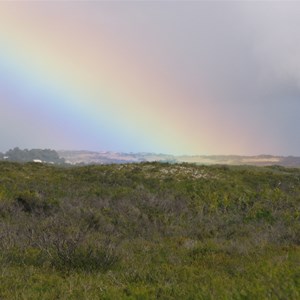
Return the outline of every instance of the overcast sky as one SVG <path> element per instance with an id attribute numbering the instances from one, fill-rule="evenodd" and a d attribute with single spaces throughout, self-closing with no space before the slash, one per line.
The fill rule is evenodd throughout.
<path id="1" fill-rule="evenodd" d="M 198 2 L 178 1 L 170 1 L 128 2 L 116 2 L 60 3 L 15 3 L 14 7 L 4 3 L 0 4 L 1 12 L 9 11 L 8 17 L 20 14 L 27 21 L 43 24 L 46 14 L 53 26 L 53 32 L 58 36 L 65 20 L 76 23 L 83 32 L 90 30 L 97 40 L 97 32 L 106 31 L 105 42 L 114 45 L 113 55 L 133 65 L 128 77 L 140 75 L 144 91 L 150 91 L 154 84 L 166 84 L 165 90 L 172 90 L 162 106 L 181 112 L 182 120 L 174 115 L 166 119 L 166 124 L 172 132 L 172 126 L 167 123 L 182 122 L 182 132 L 171 138 L 169 143 L 142 142 L 143 132 L 148 135 L 149 142 L 155 139 L 155 134 L 147 130 L 141 121 L 135 121 L 140 131 L 128 133 L 127 141 L 120 142 L 124 133 L 122 127 L 111 132 L 103 129 L 103 140 L 99 144 L 93 143 L 95 139 L 91 132 L 90 139 L 67 143 L 61 136 L 57 138 L 35 133 L 32 139 L 25 137 L 21 128 L 13 128 L 7 133 L 7 126 L 13 118 L 12 109 L 8 108 L 12 100 L 4 90 L 7 84 L 7 73 L 0 70 L 0 95 L 3 109 L 0 113 L 1 150 L 4 151 L 13 146 L 28 147 L 75 148 L 95 150 L 140 151 L 198 154 L 263 154 L 300 155 L 300 2 L 279 1 L 275 2 L 241 1 Z M 185 133 L 190 136 L 190 140 L 203 139 L 199 144 L 186 142 L 186 148 L 177 148 L 174 141 L 183 138 Z M 40 120 L 36 120 L 28 130 L 32 132 Z M 141 106 L 151 109 L 151 100 Z M 6 31 L 5 22 L 0 31 L 0 36 Z M 49 124 L 60 122 L 57 116 Z M 163 111 L 159 103 L 154 103 L 158 110 Z M 157 116 L 156 124 L 164 124 Z M 18 118 L 33 118 L 28 114 Z M 85 122 L 78 117 L 76 124 Z M 13 20 L 9 26 L 18 27 Z M 134 68 L 143 70 L 134 74 Z M 7 58 L 0 52 L 3 62 Z M 25 99 L 20 98 L 16 103 L 21 103 Z M 81 40 L 81 32 L 78 36 L 78 44 Z M 104 137 L 111 135 L 114 141 Z M 153 74 L 158 74 L 157 83 Z M 41 122 L 41 128 L 48 125 Z M 121 87 L 116 82 L 116 90 Z M 82 137 L 85 129 L 82 125 Z M 41 35 L 44 28 L 41 24 Z M 95 46 L 91 44 L 89 49 Z"/>

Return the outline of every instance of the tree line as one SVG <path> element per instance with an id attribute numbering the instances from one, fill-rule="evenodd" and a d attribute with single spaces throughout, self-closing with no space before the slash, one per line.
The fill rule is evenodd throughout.
<path id="1" fill-rule="evenodd" d="M 0 160 L 5 160 L 17 162 L 32 162 L 30 161 L 42 162 L 58 164 L 62 164 L 66 162 L 65 161 L 64 158 L 60 158 L 58 154 L 55 150 L 47 149 L 29 149 L 31 150 L 25 149 L 23 150 L 18 147 L 13 148 L 15 149 L 11 149 L 4 153 L 0 153 Z"/>

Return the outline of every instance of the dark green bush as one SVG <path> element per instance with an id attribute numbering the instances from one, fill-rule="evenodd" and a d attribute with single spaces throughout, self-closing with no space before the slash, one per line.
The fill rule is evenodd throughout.
<path id="1" fill-rule="evenodd" d="M 32 191 L 26 191 L 19 194 L 16 199 L 16 203 L 20 206 L 22 210 L 28 213 L 48 213 L 55 209 L 59 209 L 59 201 L 52 198 L 48 199 L 47 199 L 41 195 L 36 192 Z"/>

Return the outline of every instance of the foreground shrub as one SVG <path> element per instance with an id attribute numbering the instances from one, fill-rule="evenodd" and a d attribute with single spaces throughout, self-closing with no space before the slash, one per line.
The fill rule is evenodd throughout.
<path id="1" fill-rule="evenodd" d="M 150 163 L 135 165 L 94 166 L 67 168 L 36 164 L 0 163 L 0 299 L 7 299 L 269 299 L 298 299 L 300 282 L 297 264 L 299 260 L 300 202 L 300 169 L 271 168 L 205 166 Z"/>

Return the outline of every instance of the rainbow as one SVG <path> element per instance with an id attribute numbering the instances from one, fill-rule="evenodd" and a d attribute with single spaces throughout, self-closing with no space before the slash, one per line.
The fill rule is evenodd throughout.
<path id="1" fill-rule="evenodd" d="M 203 95 L 198 95 L 197 99 L 193 98 L 173 80 L 155 58 L 146 59 L 136 51 L 132 51 L 132 46 L 125 39 L 118 36 L 107 26 L 78 21 L 82 16 L 79 3 L 70 11 L 62 3 L 48 4 L 9 4 L 0 3 L 0 79 L 2 83 L 0 94 L 3 111 L 13 111 L 15 120 L 11 124 L 11 134 L 17 134 L 21 129 L 28 133 L 20 140 L 20 144 L 30 137 L 38 139 L 45 135 L 53 148 L 82 148 L 94 150 L 134 151 L 161 152 L 175 154 L 203 154 L 223 152 L 218 143 L 225 136 L 220 129 L 220 123 L 214 121 L 218 115 L 217 108 Z M 61 5 L 61 10 L 52 8 Z M 240 149 L 236 144 L 236 153 Z M 3 129 L 0 134 L 5 134 Z"/>

